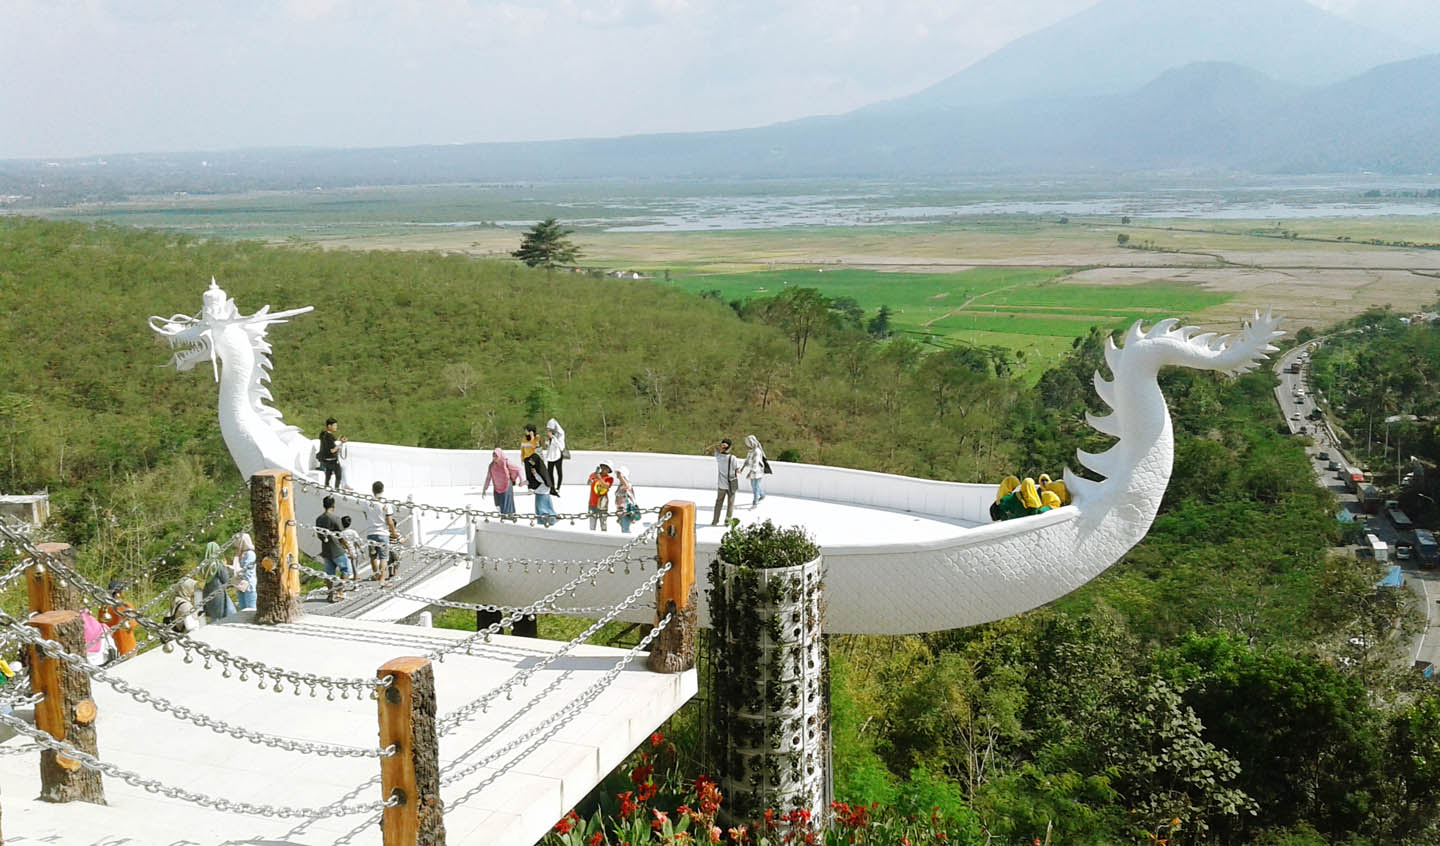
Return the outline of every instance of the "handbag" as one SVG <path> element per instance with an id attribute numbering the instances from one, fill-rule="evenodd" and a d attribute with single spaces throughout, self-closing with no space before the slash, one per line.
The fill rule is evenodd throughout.
<path id="1" fill-rule="evenodd" d="M 772 474 L 773 472 L 771 465 L 767 458 L 762 457 L 762 462 L 763 474 Z"/>
<path id="2" fill-rule="evenodd" d="M 562 448 L 561 455 L 562 460 L 570 460 L 571 456 L 570 451 L 566 448 Z"/>
<path id="3" fill-rule="evenodd" d="M 628 520 L 637 521 L 641 518 L 641 511 L 638 505 L 633 502 L 629 502 L 624 511 L 624 515 Z"/>

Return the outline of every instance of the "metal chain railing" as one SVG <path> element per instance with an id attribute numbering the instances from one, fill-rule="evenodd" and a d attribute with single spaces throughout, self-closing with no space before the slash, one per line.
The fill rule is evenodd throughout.
<path id="1" fill-rule="evenodd" d="M 357 804 L 334 803 L 317 807 L 278 806 L 237 801 L 179 788 L 106 762 L 67 743 L 56 739 L 47 732 L 32 727 L 24 721 L 6 714 L 0 714 L 0 722 L 17 732 L 35 740 L 39 746 L 56 751 L 77 762 L 84 768 L 95 771 L 151 792 L 223 812 L 265 817 L 294 818 L 311 818 L 315 819 L 373 813 L 400 804 L 401 798 L 397 795 L 385 801 Z"/>
<path id="2" fill-rule="evenodd" d="M 624 670 L 627 665 L 641 652 L 672 622 L 674 614 L 667 614 L 652 630 L 581 694 L 541 722 L 500 748 L 457 771 L 451 769 L 480 747 L 474 746 L 441 769 L 441 786 L 455 784 L 493 762 L 558 722 L 580 712 L 602 694 Z M 493 781 L 496 774 L 445 805 L 451 810 L 477 794 Z M 514 760 L 520 760 L 549 738 L 541 738 L 527 751 Z"/>
<path id="3" fill-rule="evenodd" d="M 69 652 L 58 642 L 46 639 L 8 615 L 0 614 L 0 620 L 6 621 L 22 641 L 42 647 L 45 655 L 62 661 L 93 679 L 103 682 L 140 703 L 149 705 L 157 711 L 231 737 L 283 750 L 323 756 L 385 758 L 396 753 L 393 745 L 380 749 L 298 740 L 256 731 L 213 718 L 172 702 L 143 688 L 134 686 L 90 664 L 85 657 Z"/>
<path id="4" fill-rule="evenodd" d="M 648 592 L 653 595 L 655 586 L 673 565 L 668 564 L 658 570 L 616 606 L 559 649 L 514 675 L 505 682 L 437 720 L 437 732 L 441 737 L 456 729 L 477 711 L 483 712 L 488 709 L 488 703 L 503 693 L 507 700 L 511 699 L 515 686 L 525 686 L 533 675 L 574 650 Z"/>
<path id="5" fill-rule="evenodd" d="M 587 579 L 594 586 L 595 577 L 601 569 L 613 569 L 618 555 L 627 557 L 639 544 L 652 542 L 659 532 L 659 522 L 639 535 L 635 541 L 596 562 L 593 566 L 583 571 L 575 578 L 523 609 L 512 613 L 467 637 L 425 655 L 432 660 L 442 661 L 446 654 L 464 649 L 468 651 L 476 641 L 483 640 L 488 642 L 490 636 L 498 633 L 500 629 L 523 616 L 529 616 L 537 613 L 536 608 L 551 606 L 558 597 L 572 592 Z"/>
<path id="6" fill-rule="evenodd" d="M 525 515 L 460 506 L 443 506 L 396 499 L 353 491 L 330 488 L 297 475 L 293 477 L 296 485 L 308 491 L 360 503 L 377 504 L 457 517 L 474 517 L 486 522 L 493 520 L 517 521 L 523 518 L 541 519 L 572 522 L 590 517 L 589 512 L 567 513 L 558 513 L 554 515 Z M 640 514 L 660 514 L 664 506 L 640 509 Z M 619 511 L 606 513 L 619 515 Z"/>
<path id="7" fill-rule="evenodd" d="M 341 692 L 341 699 L 347 698 L 353 689 L 358 696 L 365 692 L 374 697 L 376 680 L 371 678 L 343 678 L 296 671 L 239 656 L 227 650 L 171 630 L 167 625 L 129 609 L 118 609 L 121 615 L 146 627 L 169 648 L 177 646 L 185 651 L 184 663 L 193 663 L 192 651 L 203 657 L 205 669 L 211 669 L 212 661 L 221 664 L 224 679 L 237 673 L 241 682 L 248 681 L 251 675 L 257 676 L 261 690 L 267 686 L 266 677 L 273 681 L 273 692 L 282 693 L 286 687 L 293 687 L 295 695 L 300 695 L 301 687 L 308 687 L 313 697 L 318 688 Z M 27 551 L 36 560 L 41 560 L 96 601 L 107 604 L 111 601 L 109 595 L 58 558 L 29 545 Z M 382 679 L 380 684 L 385 687 L 390 682 Z"/>

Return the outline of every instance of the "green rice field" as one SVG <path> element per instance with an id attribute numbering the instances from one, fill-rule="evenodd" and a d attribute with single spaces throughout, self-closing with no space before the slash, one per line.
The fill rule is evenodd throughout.
<path id="1" fill-rule="evenodd" d="M 1062 283 L 1068 268 L 976 268 L 950 273 L 918 273 L 808 267 L 784 270 L 675 276 L 671 284 L 697 294 L 715 291 L 726 301 L 775 296 L 791 286 L 816 288 L 829 297 L 852 297 L 871 316 L 883 305 L 890 307 L 893 331 L 912 334 L 934 344 L 963 343 L 1004 346 L 1024 353 L 1023 370 L 1037 376 L 1092 326 L 1117 330 L 1140 318 L 1149 319 L 1190 314 L 1226 302 L 1230 295 L 1207 292 L 1196 286 L 1165 284 L 1110 286 Z"/>

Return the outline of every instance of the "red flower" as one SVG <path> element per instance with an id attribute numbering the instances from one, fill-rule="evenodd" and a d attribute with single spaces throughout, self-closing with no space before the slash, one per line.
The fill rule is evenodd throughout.
<path id="1" fill-rule="evenodd" d="M 658 809 L 653 809 L 652 812 L 655 818 L 651 826 L 656 829 L 660 829 L 664 824 L 668 822 L 668 816 L 665 812 Z"/>
<path id="2" fill-rule="evenodd" d="M 604 836 L 603 832 L 597 831 L 591 835 L 588 842 L 588 846 L 600 846 L 604 841 Z"/>
<path id="3" fill-rule="evenodd" d="M 632 782 L 638 785 L 643 783 L 650 779 L 653 772 L 653 766 L 648 764 L 641 764 L 633 769 L 630 775 Z"/>
<path id="4" fill-rule="evenodd" d="M 675 809 L 680 816 L 689 816 L 693 814 L 692 810 L 687 804 L 682 804 Z"/>
<path id="5" fill-rule="evenodd" d="M 620 801 L 620 805 L 619 812 L 622 817 L 628 817 L 637 809 L 638 805 L 632 799 L 632 792 L 628 791 L 617 795 L 617 797 Z"/>
<path id="6" fill-rule="evenodd" d="M 747 826 L 742 825 L 737 827 L 732 827 L 728 829 L 728 833 L 731 840 L 737 843 L 743 843 L 747 835 Z"/>
<path id="7" fill-rule="evenodd" d="M 650 743 L 652 748 L 659 747 L 664 740 L 664 736 L 661 732 L 657 731 L 650 736 Z"/>
<path id="8" fill-rule="evenodd" d="M 652 781 L 648 781 L 643 784 L 637 786 L 636 797 L 639 801 L 644 802 L 653 798 L 658 791 L 658 786 Z"/>
<path id="9" fill-rule="evenodd" d="M 721 842 L 722 831 L 719 826 L 712 825 L 710 828 L 710 843 L 717 843 Z"/>
<path id="10" fill-rule="evenodd" d="M 568 815 L 557 822 L 553 827 L 555 831 L 562 835 L 568 834 L 571 830 L 574 824 L 572 820 L 573 811 Z"/>

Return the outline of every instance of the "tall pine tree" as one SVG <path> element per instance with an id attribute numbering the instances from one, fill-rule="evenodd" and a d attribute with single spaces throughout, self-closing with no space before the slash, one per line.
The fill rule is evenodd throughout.
<path id="1" fill-rule="evenodd" d="M 563 229 L 554 217 L 538 222 L 525 233 L 520 248 L 510 254 L 531 267 L 544 267 L 548 269 L 561 265 L 571 265 L 580 257 L 580 249 L 568 238 L 574 231 Z"/>

